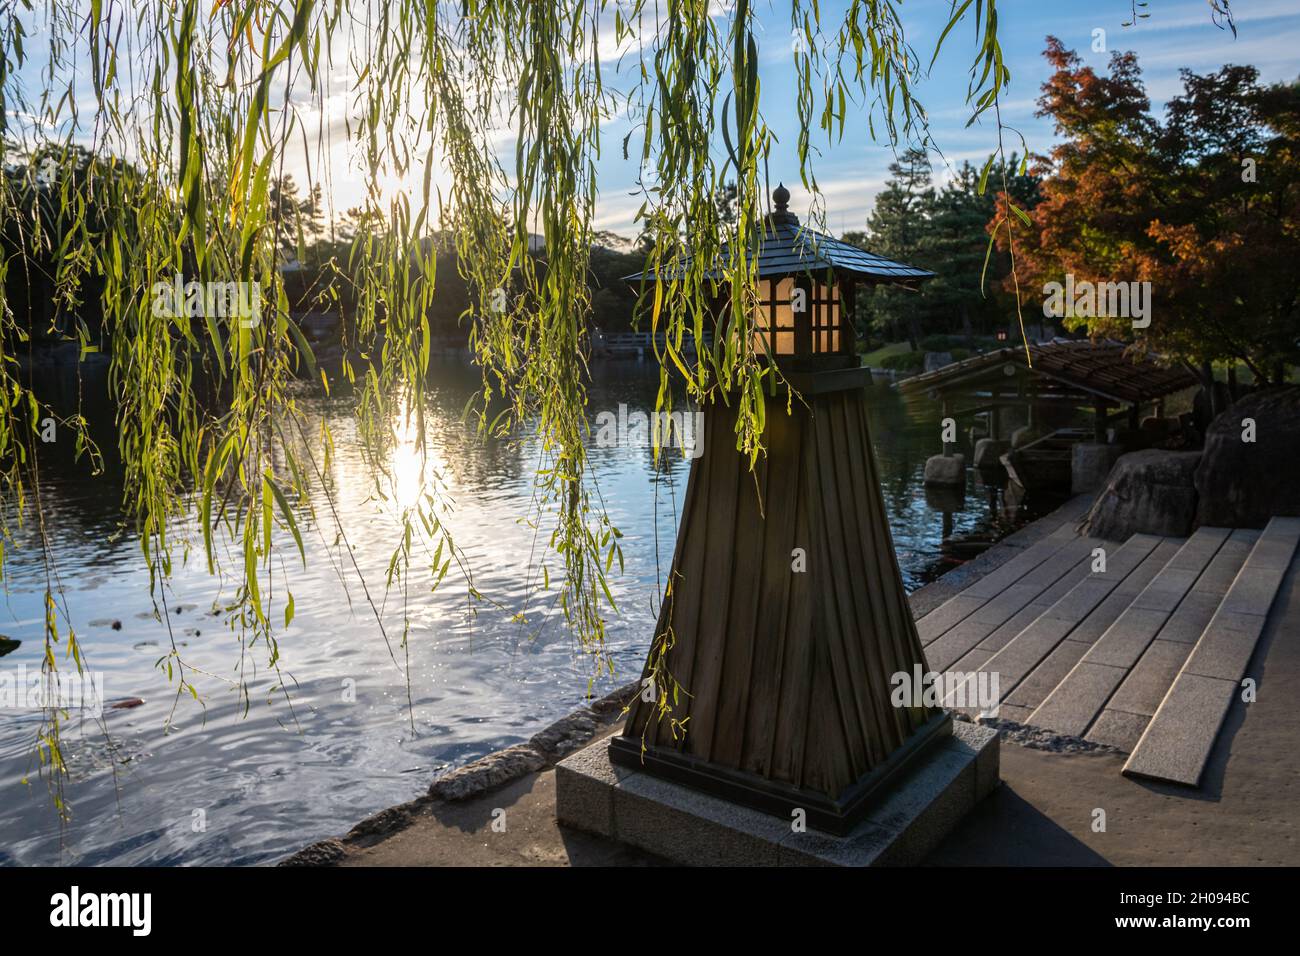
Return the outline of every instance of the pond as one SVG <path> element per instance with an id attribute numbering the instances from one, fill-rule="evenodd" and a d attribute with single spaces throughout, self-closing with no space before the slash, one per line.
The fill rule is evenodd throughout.
<path id="1" fill-rule="evenodd" d="M 61 826 L 32 751 L 39 713 L 0 709 L 0 864 L 249 864 L 270 862 L 380 810 L 422 794 L 436 774 L 526 738 L 585 702 L 589 666 L 544 596 L 527 584 L 541 557 L 527 518 L 537 451 L 531 442 L 482 441 L 461 416 L 478 380 L 474 369 L 446 360 L 434 368 L 428 412 L 433 458 L 455 504 L 451 525 L 489 602 L 471 609 L 463 582 L 451 575 L 431 594 L 426 567 L 417 566 L 408 597 L 409 648 L 401 649 L 402 600 L 382 587 L 397 524 L 392 504 L 378 499 L 362 457 L 348 398 L 319 396 L 302 402 L 306 415 L 328 422 L 337 442 L 331 474 L 343 537 L 327 516 L 304 528 L 308 568 L 284 563 L 297 614 L 279 639 L 281 661 L 270 669 L 265 645 L 242 648 L 216 603 L 237 584 L 208 577 L 199 546 L 165 593 L 167 626 L 156 612 L 138 540 L 122 522 L 120 468 L 113 468 L 114 424 L 104 413 L 91 424 L 111 464 L 97 479 L 58 441 L 41 449 L 47 529 L 69 613 L 108 701 L 143 699 L 138 707 L 105 710 L 103 720 L 65 724 L 70 822 Z M 598 695 L 635 677 L 643 662 L 672 548 L 688 463 L 675 457 L 657 471 L 648 448 L 592 447 L 590 467 L 623 541 L 625 570 L 613 583 L 621 614 L 609 623 L 609 646 L 619 674 L 594 688 Z M 937 449 L 938 421 L 905 406 L 887 386 L 869 389 L 872 434 L 896 548 L 909 591 L 941 569 L 944 516 L 927 503 L 920 479 L 925 459 Z M 1 634 L 23 643 L 0 660 L 0 672 L 40 669 L 44 578 L 30 524 L 20 535 L 28 546 L 9 555 Z M 609 362 L 594 366 L 590 412 L 653 409 L 657 375 L 650 364 Z M 964 506 L 949 518 L 955 533 L 989 530 L 996 521 L 997 499 L 972 472 Z M 201 701 L 182 695 L 157 666 L 175 640 L 201 692 Z M 72 374 L 48 372 L 41 385 L 65 404 L 78 387 Z M 93 376 L 80 385 L 87 408 L 103 410 Z M 385 630 L 350 568 L 353 558 L 362 570 Z M 411 469 L 399 445 L 392 465 L 399 479 Z M 514 617 L 527 604 L 527 624 Z"/>

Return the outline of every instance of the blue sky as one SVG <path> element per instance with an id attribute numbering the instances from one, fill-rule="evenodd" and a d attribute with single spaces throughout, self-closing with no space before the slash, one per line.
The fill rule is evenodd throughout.
<path id="1" fill-rule="evenodd" d="M 1033 151 L 1048 152 L 1053 134 L 1050 120 L 1035 118 L 1035 102 L 1050 71 L 1042 56 L 1045 36 L 1054 35 L 1096 69 L 1104 70 L 1112 50 L 1135 50 L 1154 109 L 1162 112 L 1165 101 L 1180 92 L 1179 69 L 1210 73 L 1227 63 L 1254 64 L 1268 83 L 1300 77 L 1300 4 L 1293 0 L 1232 0 L 1238 35 L 1214 25 L 1205 0 L 1149 0 L 1148 19 L 1128 28 L 1121 25 L 1131 17 L 1130 0 L 1006 0 L 999 7 L 1001 44 L 1013 80 L 1002 101 L 1004 123 L 1021 130 Z M 943 164 L 981 163 L 996 144 L 996 131 L 989 121 L 965 129 L 970 110 L 964 102 L 969 66 L 977 49 L 972 26 L 951 32 L 931 73 L 915 89 L 930 115 L 933 136 L 944 157 L 934 156 L 937 180 L 948 175 Z M 825 197 L 826 225 L 834 233 L 863 227 L 894 154 L 887 143 L 871 142 L 862 110 L 852 116 L 843 140 L 823 150 L 813 167 Z M 780 3 L 764 3 L 759 9 L 764 32 L 760 45 L 763 111 L 780 141 L 768 166 L 773 180 L 784 180 L 794 194 L 791 206 L 803 216 L 810 200 L 799 185 L 789 7 Z M 608 126 L 600 173 L 601 196 L 596 225 L 630 235 L 638 198 L 629 195 L 637 176 L 638 164 L 621 159 L 621 141 L 628 127 L 622 119 Z M 909 41 L 927 64 L 949 13 L 950 0 L 903 0 L 900 9 Z M 828 30 L 840 20 L 845 4 L 837 1 L 822 4 L 823 25 Z M 1107 53 L 1092 52 L 1092 31 L 1099 28 L 1106 30 Z"/>

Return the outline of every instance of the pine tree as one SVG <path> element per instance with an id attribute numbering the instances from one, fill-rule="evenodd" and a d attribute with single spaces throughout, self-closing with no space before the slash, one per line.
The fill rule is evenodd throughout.
<path id="1" fill-rule="evenodd" d="M 863 245 L 875 254 L 919 266 L 918 255 L 925 230 L 928 208 L 934 199 L 929 158 L 924 150 L 911 148 L 889 166 L 890 177 L 884 190 L 878 195 L 868 223 Z M 862 297 L 859 318 L 871 328 L 889 332 L 892 339 L 904 333 L 914 349 L 918 349 L 922 333 L 921 319 L 916 308 L 916 294 L 883 286 Z"/>
<path id="2" fill-rule="evenodd" d="M 988 258 L 988 237 L 984 227 L 995 213 L 995 184 L 1003 184 L 1003 165 L 996 162 L 990 172 L 988 189 L 979 194 L 979 170 L 964 162 L 952 179 L 936 192 L 926 211 L 923 230 L 917 248 L 917 260 L 937 275 L 922 286 L 919 309 L 923 327 L 968 335 L 988 332 L 1005 318 L 1014 305 L 1001 290 L 1001 279 L 1010 272 L 1009 256 L 1001 251 Z M 1006 185 L 1014 200 L 1024 209 L 1032 209 L 1037 203 L 1037 176 L 1015 174 L 1021 160 L 1013 153 L 1006 163 Z"/>
<path id="3" fill-rule="evenodd" d="M 950 181 L 937 189 L 932 185 L 930 161 L 924 151 L 912 149 L 891 165 L 887 187 L 878 195 L 865 232 L 846 233 L 844 239 L 880 255 L 935 272 L 916 292 L 882 286 L 859 298 L 858 322 L 865 329 L 879 330 L 895 340 L 905 335 L 915 350 L 926 333 L 973 335 L 986 332 L 1000 323 L 1013 306 L 1009 297 L 1001 291 L 1001 280 L 1009 271 L 1009 256 L 997 250 L 988 258 L 988 237 L 985 227 L 995 212 L 995 186 L 1004 184 L 1021 209 L 1032 209 L 1038 201 L 1038 177 L 1032 174 L 1018 175 L 1021 159 L 1013 153 L 1005 163 L 994 163 L 985 193 L 979 194 L 979 170 L 965 162 Z"/>

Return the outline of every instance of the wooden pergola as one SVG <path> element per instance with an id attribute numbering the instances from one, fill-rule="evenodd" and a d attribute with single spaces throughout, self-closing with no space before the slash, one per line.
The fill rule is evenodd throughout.
<path id="1" fill-rule="evenodd" d="M 894 386 L 906 398 L 924 398 L 941 403 L 943 417 L 960 418 L 984 412 L 990 413 L 990 437 L 997 437 L 997 416 L 1000 408 L 1042 405 L 1091 406 L 1094 411 L 1096 441 L 1104 442 L 1107 425 L 1116 414 L 1127 414 L 1130 427 L 1138 429 L 1143 408 L 1150 405 L 1160 415 L 1165 397 L 1200 384 L 1196 376 L 1185 368 L 1161 364 L 1153 354 L 1133 351 L 1118 342 L 1069 341 L 1035 345 L 1005 348 L 982 354 L 901 381 Z"/>

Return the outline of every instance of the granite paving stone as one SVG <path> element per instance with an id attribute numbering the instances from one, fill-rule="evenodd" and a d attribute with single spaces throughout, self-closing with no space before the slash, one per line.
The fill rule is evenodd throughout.
<path id="1" fill-rule="evenodd" d="M 1124 774 L 1197 786 L 1223 720 L 1234 699 L 1237 687 L 1236 682 L 1182 672 L 1178 677 L 1123 768 Z"/>
<path id="2" fill-rule="evenodd" d="M 1026 716 L 1037 708 L 1074 667 L 1091 646 L 1087 644 L 1069 639 L 1063 641 L 1032 671 L 1010 691 L 1006 698 L 1008 704 L 1026 708 Z"/>
<path id="3" fill-rule="evenodd" d="M 1135 665 L 1150 642 L 1154 639 L 1169 616 L 1167 612 L 1152 609 L 1131 607 L 1122 614 L 1092 647 L 1084 659 L 1093 663 L 1125 668 L 1130 668 Z"/>
<path id="4" fill-rule="evenodd" d="M 1087 662 L 1086 657 L 1067 676 L 1030 717 L 1029 723 L 1033 726 L 1072 736 L 1082 737 L 1127 673 L 1125 668 Z"/>
<path id="5" fill-rule="evenodd" d="M 1103 710 L 1085 736 L 1088 741 L 1114 747 L 1126 753 L 1132 752 L 1150 720 L 1149 716 L 1128 713 L 1107 708 Z"/>
<path id="6" fill-rule="evenodd" d="M 1190 653 L 1191 647 L 1184 643 L 1164 640 L 1163 636 L 1151 643 L 1137 664 L 1130 672 L 1106 707 L 1149 718 L 1155 713 Z"/>

